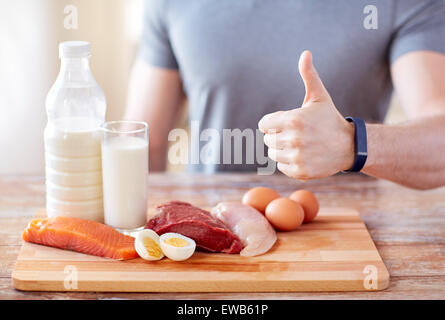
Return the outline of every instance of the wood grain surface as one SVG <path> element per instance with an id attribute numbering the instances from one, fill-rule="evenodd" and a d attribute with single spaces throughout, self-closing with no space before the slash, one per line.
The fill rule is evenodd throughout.
<path id="1" fill-rule="evenodd" d="M 133 292 L 272 292 L 319 291 L 351 291 L 384 290 L 389 284 L 389 275 L 364 224 L 357 211 L 346 208 L 332 208 L 322 207 L 316 219 L 292 232 L 279 232 L 277 241 L 268 253 L 255 257 L 242 257 L 237 254 L 223 254 L 196 252 L 188 261 L 178 262 L 167 259 L 149 262 L 140 258 L 127 261 L 118 261 L 24 242 L 12 274 L 12 278 L 15 288 L 27 291 L 70 291 Z M 76 284 L 74 288 L 68 276 L 73 276 L 75 270 Z M 37 216 L 47 216 L 43 209 Z"/>
<path id="2" fill-rule="evenodd" d="M 247 174 L 196 175 L 178 174 L 173 175 L 161 174 L 151 174 L 150 179 L 149 201 L 152 205 L 173 199 L 188 201 L 200 206 L 208 207 L 222 200 L 239 200 L 243 192 L 253 186 L 264 185 L 276 188 L 279 192 L 285 195 L 298 188 L 306 188 L 316 193 L 323 207 L 350 207 L 359 211 L 391 276 L 391 281 L 388 289 L 374 292 L 278 293 L 147 293 L 26 292 L 15 290 L 12 285 L 11 274 L 22 243 L 21 232 L 37 209 L 45 206 L 45 190 L 43 177 L 17 176 L 0 176 L 0 278 L 0 299 L 102 299 L 119 298 L 142 299 L 164 299 L 169 298 L 192 299 L 335 299 L 343 298 L 354 299 L 445 299 L 445 188 L 428 191 L 420 191 L 410 190 L 390 183 L 359 175 L 342 175 L 316 181 L 301 183 L 279 175 L 267 177 Z"/>

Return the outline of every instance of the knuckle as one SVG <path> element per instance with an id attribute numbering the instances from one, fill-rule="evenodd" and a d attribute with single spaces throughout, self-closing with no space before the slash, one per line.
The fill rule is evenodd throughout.
<path id="1" fill-rule="evenodd" d="M 298 135 L 294 132 L 286 136 L 283 140 L 283 145 L 286 147 L 291 148 L 295 148 L 299 147 L 300 143 L 299 144 L 299 139 Z"/>
<path id="2" fill-rule="evenodd" d="M 293 177 L 296 179 L 302 179 L 302 172 L 300 168 L 300 166 L 296 165 L 293 168 Z"/>
<path id="3" fill-rule="evenodd" d="M 307 146 L 307 144 L 304 140 L 303 138 L 300 138 L 297 143 L 298 145 L 297 147 L 301 150 L 305 150 Z"/>
<path id="4" fill-rule="evenodd" d="M 299 152 L 295 150 L 291 154 L 290 159 L 293 164 L 300 164 L 301 161 L 300 160 Z"/>
<path id="5" fill-rule="evenodd" d="M 267 144 L 269 147 L 276 148 L 278 144 L 278 138 L 277 134 L 269 134 L 267 140 Z"/>
<path id="6" fill-rule="evenodd" d="M 292 128 L 301 129 L 303 125 L 302 120 L 300 115 L 296 113 L 290 115 L 286 120 L 288 127 Z"/>
<path id="7" fill-rule="evenodd" d="M 291 138 L 288 143 L 290 144 L 288 145 L 292 148 L 302 147 L 300 141 L 299 142 L 298 138 L 294 137 L 295 138 Z"/>
<path id="8" fill-rule="evenodd" d="M 304 164 L 300 164 L 296 170 L 297 171 L 298 179 L 304 179 L 308 177 L 308 172 L 306 166 Z"/>
<path id="9" fill-rule="evenodd" d="M 300 134 L 304 134 L 305 129 L 305 125 L 304 121 L 300 118 L 299 126 L 297 128 Z"/>

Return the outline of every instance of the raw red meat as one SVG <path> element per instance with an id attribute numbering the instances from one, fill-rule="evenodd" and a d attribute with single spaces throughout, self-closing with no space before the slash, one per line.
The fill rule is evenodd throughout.
<path id="1" fill-rule="evenodd" d="M 238 253 L 242 250 L 243 246 L 239 238 L 221 221 L 213 217 L 209 212 L 196 207 L 186 202 L 174 201 L 157 206 L 159 213 L 146 224 L 146 229 L 152 229 L 160 235 L 165 233 L 172 232 L 178 233 L 188 237 L 194 240 L 198 248 L 212 252 L 221 252 L 233 254 Z"/>

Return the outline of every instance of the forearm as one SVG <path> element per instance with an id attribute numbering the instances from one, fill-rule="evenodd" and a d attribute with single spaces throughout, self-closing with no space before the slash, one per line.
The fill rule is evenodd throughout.
<path id="1" fill-rule="evenodd" d="M 138 105 L 128 104 L 124 116 L 124 120 L 133 120 L 144 121 L 149 124 L 149 170 L 152 172 L 166 171 L 167 145 L 167 139 L 162 132 L 154 123 L 153 117 L 150 117 L 143 113 L 139 111 Z M 158 121 L 162 121 L 162 119 L 158 119 Z"/>
<path id="2" fill-rule="evenodd" d="M 445 115 L 439 115 L 434 117 L 424 118 L 398 125 L 389 125 L 367 124 L 368 140 L 368 158 L 362 172 L 372 176 L 389 180 L 410 187 L 420 189 L 428 189 L 445 185 Z"/>
<path id="3" fill-rule="evenodd" d="M 164 136 L 155 123 L 155 120 L 162 121 L 162 119 L 156 119 L 151 113 L 147 112 L 147 107 L 140 103 L 128 103 L 125 112 L 124 116 L 124 120 L 133 120 L 144 121 L 149 124 L 149 168 L 151 172 L 165 171 L 166 169 L 167 137 Z"/>
<path id="4" fill-rule="evenodd" d="M 129 84 L 126 108 L 124 118 L 128 120 L 135 120 L 148 122 L 149 128 L 149 161 L 150 171 L 164 171 L 166 168 L 166 162 L 168 142 L 168 133 L 173 128 L 183 106 L 184 98 L 180 76 L 178 70 L 173 70 L 163 69 L 151 66 L 142 61 L 138 60 L 133 68 Z"/>
<path id="5" fill-rule="evenodd" d="M 166 157 L 167 151 L 165 150 L 158 150 L 160 149 L 149 148 L 149 169 L 152 173 L 153 172 L 165 171 L 167 166 L 167 155 Z"/>

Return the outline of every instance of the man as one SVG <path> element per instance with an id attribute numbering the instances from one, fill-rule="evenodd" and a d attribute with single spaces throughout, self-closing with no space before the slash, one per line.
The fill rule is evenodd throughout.
<path id="1" fill-rule="evenodd" d="M 357 158 L 355 140 L 359 129 L 343 117 L 350 116 L 366 120 L 367 158 L 361 171 L 369 175 L 390 180 L 413 188 L 427 189 L 445 185 L 445 2 L 441 0 L 377 0 L 370 7 L 367 1 L 255 0 L 159 0 L 146 2 L 141 50 L 131 76 L 126 118 L 146 120 L 150 126 L 150 165 L 153 170 L 165 169 L 167 137 L 175 122 L 186 94 L 188 100 L 190 121 L 199 121 L 200 129 L 257 128 L 265 133 L 264 142 L 269 147 L 268 156 L 278 162 L 278 169 L 290 177 L 305 180 L 325 177 L 351 168 Z M 410 121 L 397 125 L 382 125 L 393 87 Z M 190 166 L 194 171 L 252 170 L 259 164 L 233 165 L 213 163 Z M 301 51 L 298 68 L 302 81 L 297 78 L 297 60 Z"/>

